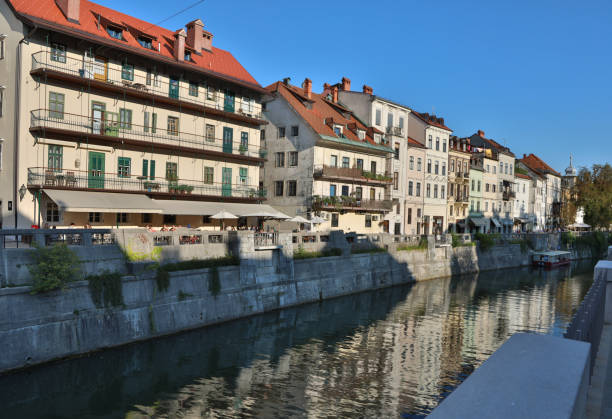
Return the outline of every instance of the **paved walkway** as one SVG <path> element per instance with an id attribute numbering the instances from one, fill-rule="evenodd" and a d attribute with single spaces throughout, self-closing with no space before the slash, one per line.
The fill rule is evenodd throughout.
<path id="1" fill-rule="evenodd" d="M 603 328 L 600 344 L 587 397 L 587 410 L 586 419 L 612 419 L 612 324 L 606 324 Z"/>

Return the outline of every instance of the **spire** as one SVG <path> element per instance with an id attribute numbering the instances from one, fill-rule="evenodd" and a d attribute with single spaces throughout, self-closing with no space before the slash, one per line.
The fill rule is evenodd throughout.
<path id="1" fill-rule="evenodd" d="M 573 157 L 570 153 L 570 162 L 569 167 L 566 168 L 565 171 L 566 176 L 577 176 L 577 174 L 576 170 L 573 166 Z"/>

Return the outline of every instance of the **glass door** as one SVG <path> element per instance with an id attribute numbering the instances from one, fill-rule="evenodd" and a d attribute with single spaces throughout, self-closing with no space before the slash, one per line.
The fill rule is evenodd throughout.
<path id="1" fill-rule="evenodd" d="M 224 110 L 228 112 L 234 112 L 235 108 L 235 94 L 231 91 L 227 90 L 225 93 L 224 104 Z"/>
<path id="2" fill-rule="evenodd" d="M 223 168 L 222 171 L 222 196 L 231 196 L 231 191 L 232 187 L 231 183 L 232 175 L 232 169 L 230 168 Z"/>
<path id="3" fill-rule="evenodd" d="M 178 99 L 179 97 L 179 83 L 178 79 L 174 78 L 170 78 L 169 83 L 169 97 L 171 98 Z"/>
<path id="4" fill-rule="evenodd" d="M 89 155 L 88 176 L 88 187 L 91 188 L 100 189 L 104 188 L 104 179 L 105 161 L 105 157 L 104 153 L 94 152 L 89 151 Z"/>
<path id="5" fill-rule="evenodd" d="M 233 130 L 232 128 L 224 127 L 223 130 L 223 152 L 228 153 L 232 153 L 233 147 Z"/>
<path id="6" fill-rule="evenodd" d="M 119 114 L 116 112 L 104 112 L 105 119 L 104 128 L 104 135 L 113 136 L 118 136 L 119 118 Z"/>
<path id="7" fill-rule="evenodd" d="M 102 134 L 102 129 L 104 118 L 105 104 L 97 102 L 92 102 L 92 134 Z"/>

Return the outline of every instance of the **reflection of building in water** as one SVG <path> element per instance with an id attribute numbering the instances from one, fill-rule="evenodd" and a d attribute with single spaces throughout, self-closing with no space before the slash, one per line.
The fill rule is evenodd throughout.
<path id="1" fill-rule="evenodd" d="M 229 377 L 202 378 L 182 387 L 177 393 L 160 401 L 156 407 L 137 407 L 141 413 L 153 416 L 210 417 L 259 416 L 290 417 L 395 417 L 405 412 L 425 414 L 438 404 L 440 395 L 456 386 L 470 370 L 478 366 L 513 333 L 526 330 L 548 332 L 554 326 L 557 312 L 567 316 L 578 304 L 587 287 L 583 282 L 570 280 L 557 282 L 558 273 L 546 273 L 512 270 L 456 279 L 444 279 L 415 284 L 404 301 L 392 308 L 384 319 L 335 333 L 331 330 L 301 344 L 290 346 L 276 359 L 267 357 L 265 348 L 287 338 L 280 334 L 252 344 L 261 348 L 261 356 Z M 372 305 L 385 303 L 373 300 Z"/>

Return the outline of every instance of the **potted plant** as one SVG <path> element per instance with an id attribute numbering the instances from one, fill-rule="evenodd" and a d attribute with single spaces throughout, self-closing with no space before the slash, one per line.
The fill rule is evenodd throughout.
<path id="1" fill-rule="evenodd" d="M 185 191 L 187 194 L 191 194 L 194 189 L 194 186 L 190 185 L 184 185 L 185 187 Z"/>
<path id="2" fill-rule="evenodd" d="M 260 149 L 259 152 L 259 156 L 262 158 L 266 158 L 267 154 L 267 149 Z"/>
<path id="3" fill-rule="evenodd" d="M 239 149 L 240 154 L 243 155 L 246 153 L 247 149 L 247 148 L 244 144 L 240 144 Z"/>

